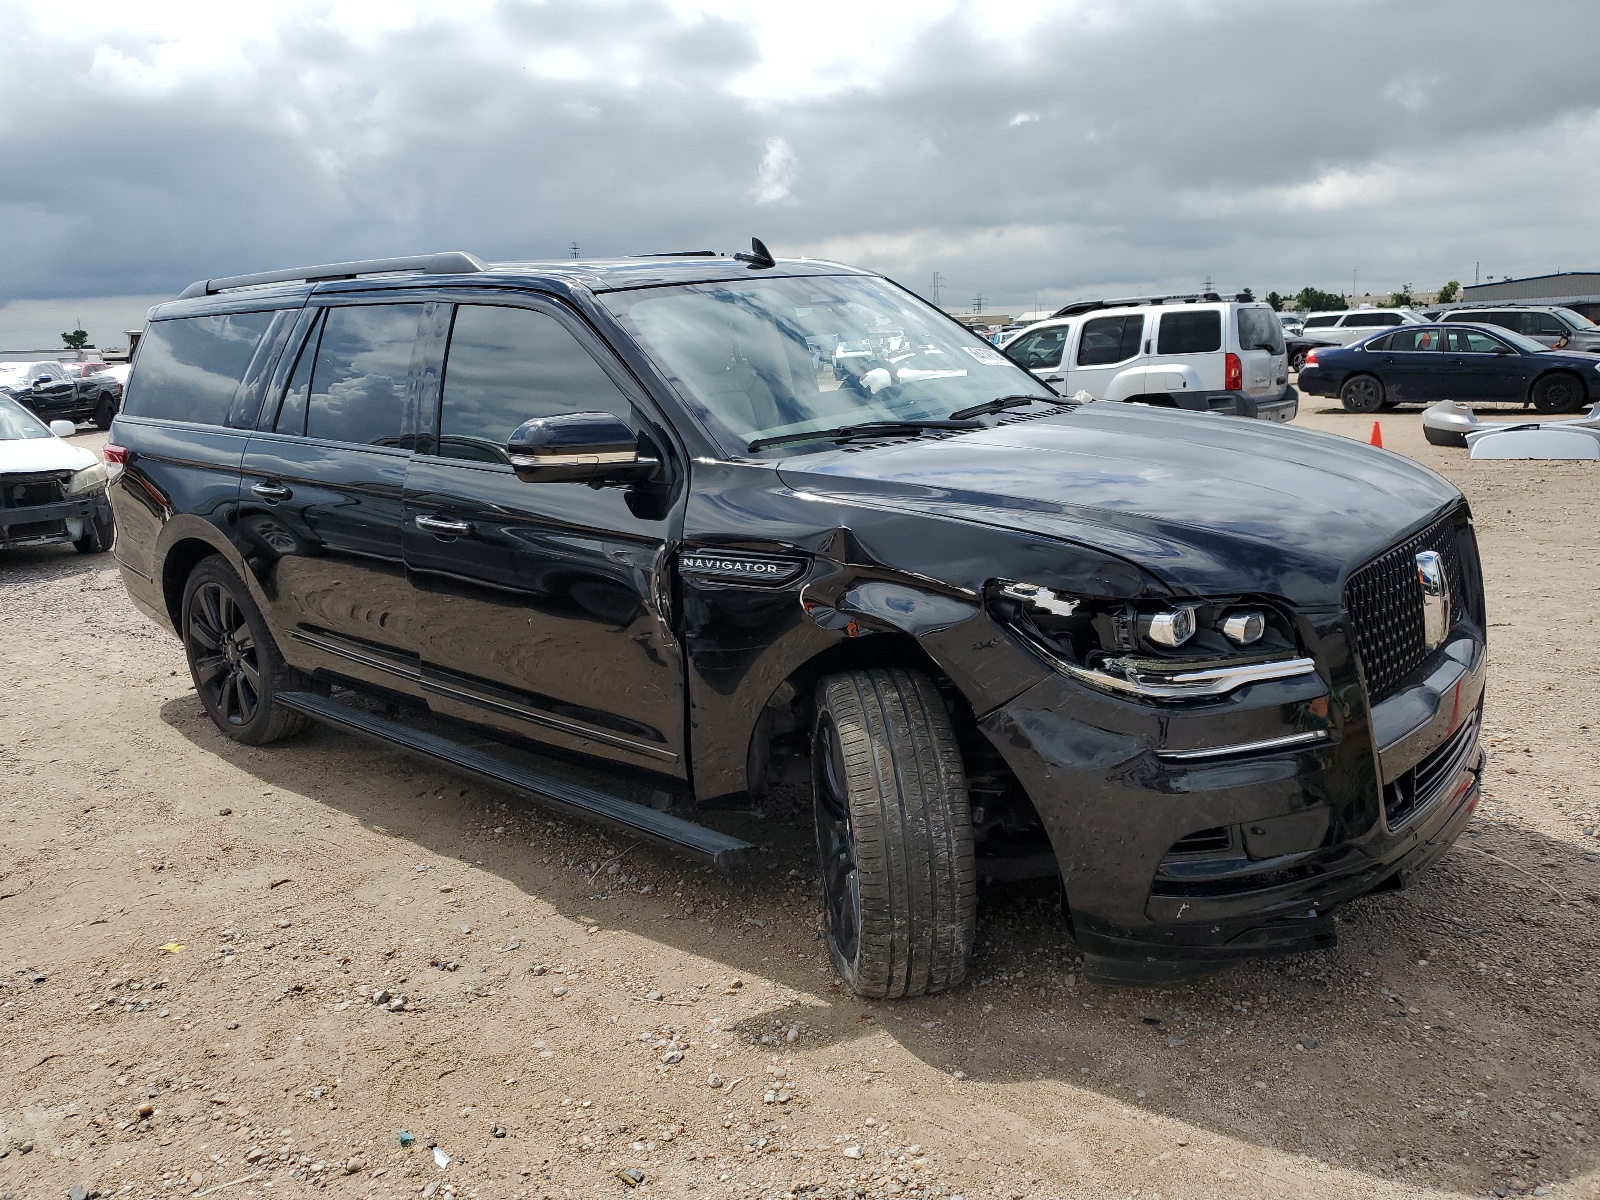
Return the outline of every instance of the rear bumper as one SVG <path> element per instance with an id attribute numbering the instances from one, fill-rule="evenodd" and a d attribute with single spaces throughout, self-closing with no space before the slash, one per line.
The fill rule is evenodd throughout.
<path id="1" fill-rule="evenodd" d="M 1297 376 L 1297 384 L 1301 392 L 1309 395 L 1330 396 L 1337 394 L 1333 382 L 1322 370 L 1313 366 L 1307 366 L 1301 370 Z"/>
<path id="2" fill-rule="evenodd" d="M 1481 631 L 1467 622 L 1395 694 L 1371 709 L 1349 698 L 1364 696 L 1340 615 L 1320 618 L 1307 639 L 1320 673 L 1247 686 L 1221 700 L 1190 708 L 1109 699 L 1066 678 L 1048 678 L 979 723 L 1028 792 L 1052 840 L 1088 979 L 1108 983 L 1157 983 L 1208 972 L 1249 958 L 1325 948 L 1335 943 L 1334 909 L 1373 890 L 1403 886 L 1447 851 L 1476 806 L 1482 759 L 1477 743 L 1477 718 L 1486 682 L 1486 647 Z M 1284 746 L 1283 738 L 1321 731 L 1320 740 Z"/>
<path id="3" fill-rule="evenodd" d="M 1258 398 L 1242 391 L 1187 391 L 1167 393 L 1174 407 L 1190 411 L 1197 411 L 1264 419 L 1276 422 L 1292 421 L 1298 412 L 1298 394 L 1293 386 L 1287 386 L 1281 396 L 1274 398 Z"/>

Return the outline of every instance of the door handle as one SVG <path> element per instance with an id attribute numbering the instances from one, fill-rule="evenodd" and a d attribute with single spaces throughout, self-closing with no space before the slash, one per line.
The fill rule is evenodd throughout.
<path id="1" fill-rule="evenodd" d="M 1060 375 L 1052 375 L 1045 377 L 1043 381 L 1049 384 L 1060 383 L 1064 382 L 1064 377 Z"/>
<path id="2" fill-rule="evenodd" d="M 417 516 L 414 521 L 418 529 L 435 534 L 440 537 L 457 537 L 469 535 L 471 531 L 471 525 L 467 521 L 427 516 Z"/>
<path id="3" fill-rule="evenodd" d="M 270 503 L 274 503 L 290 499 L 293 493 L 291 489 L 281 484 L 261 482 L 253 485 L 251 490 L 254 495 Z"/>

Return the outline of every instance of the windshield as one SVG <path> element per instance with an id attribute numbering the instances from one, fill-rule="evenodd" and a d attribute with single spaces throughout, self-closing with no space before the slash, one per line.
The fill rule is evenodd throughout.
<path id="1" fill-rule="evenodd" d="M 0 440 L 19 440 L 41 438 L 54 436 L 48 427 L 14 401 L 5 397 L 0 397 Z"/>
<path id="2" fill-rule="evenodd" d="M 1494 326 L 1493 331 L 1496 336 L 1527 353 L 1545 353 L 1551 348 L 1517 332 L 1498 326 Z"/>
<path id="3" fill-rule="evenodd" d="M 676 378 L 681 392 L 726 450 L 742 453 L 757 440 L 877 421 L 944 421 L 955 411 L 1020 393 L 1050 399 L 1050 391 L 989 344 L 888 282 L 874 277 L 824 276 L 794 278 L 774 277 L 612 293 L 601 297 L 663 370 Z M 796 450 L 827 448 L 821 443 L 798 443 Z"/>
<path id="4" fill-rule="evenodd" d="M 1596 323 L 1583 314 L 1569 308 L 1559 307 L 1551 310 L 1571 328 L 1583 330 L 1596 328 Z"/>

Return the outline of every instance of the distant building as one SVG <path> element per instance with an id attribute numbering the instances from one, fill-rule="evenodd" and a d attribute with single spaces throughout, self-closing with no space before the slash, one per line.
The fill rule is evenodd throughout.
<path id="1" fill-rule="evenodd" d="M 1600 272 L 1562 272 L 1553 274 L 1513 279 L 1505 279 L 1483 284 L 1465 286 L 1455 307 L 1465 304 L 1510 303 L 1566 306 L 1594 320 L 1600 321 Z"/>

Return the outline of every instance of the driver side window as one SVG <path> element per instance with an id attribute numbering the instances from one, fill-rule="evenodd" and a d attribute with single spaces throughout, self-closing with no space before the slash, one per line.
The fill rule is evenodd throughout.
<path id="1" fill-rule="evenodd" d="M 1006 351 L 1008 357 L 1026 369 L 1033 370 L 1052 369 L 1060 365 L 1070 326 L 1058 326 L 1039 330 L 1025 335 Z"/>
<path id="2" fill-rule="evenodd" d="M 1505 345 L 1487 334 L 1478 331 L 1463 329 L 1453 329 L 1446 332 L 1446 351 L 1453 353 L 1494 353 Z"/>
<path id="3" fill-rule="evenodd" d="M 578 340 L 555 318 L 533 309 L 473 304 L 457 307 L 444 369 L 440 411 L 439 456 L 485 462 L 508 463 L 505 447 L 513 431 L 530 419 L 574 412 L 606 412 L 636 426 L 632 404 Z"/>

